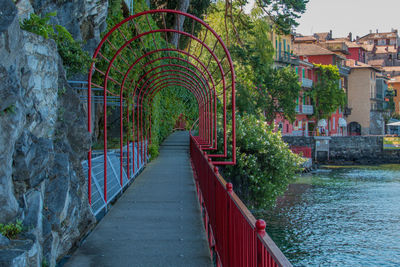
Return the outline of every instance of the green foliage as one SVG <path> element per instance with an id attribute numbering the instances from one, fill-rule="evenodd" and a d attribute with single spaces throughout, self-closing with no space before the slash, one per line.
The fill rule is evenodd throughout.
<path id="1" fill-rule="evenodd" d="M 301 170 L 301 165 L 305 162 L 302 158 L 292 153 L 285 142 L 282 141 L 280 133 L 273 131 L 273 127 L 267 124 L 264 120 L 253 115 L 245 114 L 241 116 L 237 116 L 236 141 L 237 139 L 237 165 L 233 166 L 226 166 L 223 171 L 225 178 L 229 179 L 233 183 L 235 191 L 250 209 L 262 209 L 271 207 L 275 203 L 277 196 L 282 195 L 286 190 L 289 183 L 293 181 L 294 174 Z"/>
<path id="2" fill-rule="evenodd" d="M 58 51 L 61 57 L 68 76 L 78 73 L 86 73 L 88 70 L 91 62 L 91 58 L 87 52 L 82 50 L 81 43 L 74 40 L 72 36 L 64 26 L 50 24 L 50 17 L 56 16 L 56 12 L 51 12 L 42 17 L 35 14 L 31 14 L 30 18 L 24 20 L 21 24 L 21 29 L 35 33 L 42 36 L 47 39 L 49 38 L 54 40 L 56 42 Z"/>
<path id="3" fill-rule="evenodd" d="M 51 12 L 42 17 L 32 13 L 29 19 L 24 19 L 24 20 L 21 24 L 21 29 L 38 34 L 46 38 L 46 39 L 51 38 L 54 36 L 54 30 L 53 25 L 49 24 L 50 20 L 51 17 L 56 16 L 56 12 Z"/>
<path id="4" fill-rule="evenodd" d="M 149 146 L 149 151 L 153 160 L 158 154 L 159 144 L 170 134 L 173 129 L 177 119 L 182 112 L 188 120 L 188 125 L 192 124 L 194 120 L 198 116 L 196 100 L 190 91 L 177 86 L 170 86 L 160 91 L 155 95 L 152 103 L 149 102 L 150 96 L 144 97 L 144 103 L 136 103 L 143 106 L 144 112 L 143 120 L 147 122 L 151 113 L 151 143 Z M 163 39 L 164 35 L 158 34 L 143 36 L 139 39 L 131 43 L 129 49 L 125 49 L 121 51 L 121 57 L 117 57 L 113 63 L 114 67 L 110 69 L 109 76 L 120 82 L 124 77 L 116 70 L 127 70 L 127 65 L 123 58 L 130 62 L 134 62 L 137 58 L 150 51 L 163 47 L 163 48 L 171 46 Z M 148 16 L 147 19 L 144 17 L 138 18 L 130 23 L 122 24 L 117 33 L 109 35 L 109 41 L 116 47 L 120 47 L 125 41 L 121 36 L 120 32 L 129 39 L 133 38 L 138 32 L 143 32 L 152 29 L 159 29 L 153 16 Z M 147 57 L 134 67 L 128 75 L 125 87 L 122 93 L 124 97 L 129 103 L 131 107 L 133 103 L 133 96 L 137 97 L 139 90 L 135 90 L 137 84 L 139 87 L 144 83 L 138 84 L 137 83 L 141 76 L 145 74 L 146 70 L 142 68 L 144 63 L 158 58 L 164 54 L 158 53 Z M 107 21 L 107 28 L 106 33 L 118 23 L 127 17 L 126 9 L 122 0 L 109 0 L 109 7 Z M 135 140 L 138 138 L 132 136 L 132 121 L 128 122 L 126 114 L 128 111 L 125 107 L 124 112 L 124 134 L 124 138 L 131 140 Z M 103 56 L 107 58 L 113 58 L 115 51 L 111 46 L 105 44 L 100 51 Z M 148 9 L 145 0 L 134 2 L 134 14 Z M 109 80 L 106 89 L 115 94 L 120 94 L 121 86 Z M 150 67 L 156 67 L 168 63 L 176 64 L 181 63 L 177 60 L 160 60 L 152 63 Z M 104 84 L 104 76 L 97 71 L 92 78 L 93 82 L 100 85 Z M 107 69 L 109 62 L 100 59 L 96 63 L 96 67 L 101 70 Z M 150 127 L 144 127 L 144 136 L 147 135 Z M 180 55 L 166 52 L 163 56 L 172 55 L 177 57 Z M 137 128 L 137 120 L 135 116 L 135 131 Z M 101 144 L 96 144 L 96 148 L 101 148 Z M 167 70 L 166 66 L 159 70 Z M 108 146 L 111 147 L 112 143 L 109 142 Z M 130 108 L 130 115 L 132 112 L 132 108 Z"/>
<path id="5" fill-rule="evenodd" d="M 243 43 L 239 44 L 235 39 L 231 40 L 236 34 L 234 29 L 230 27 L 227 32 L 224 25 L 225 15 L 225 7 L 224 2 L 219 1 L 215 4 L 211 5 L 205 21 L 219 33 L 220 33 L 223 40 L 230 44 L 229 49 L 235 66 L 237 95 L 237 111 L 241 114 L 248 113 L 256 115 L 264 114 L 268 122 L 273 122 L 278 111 L 284 117 L 290 120 L 294 120 L 295 116 L 295 104 L 294 99 L 298 98 L 301 88 L 299 83 L 297 74 L 290 68 L 275 69 L 273 66 L 273 60 L 274 50 L 270 38 L 271 22 L 269 18 L 263 15 L 262 10 L 255 8 L 250 15 L 245 14 L 240 10 L 240 6 L 234 3 L 232 10 L 235 20 L 242 21 L 242 23 L 238 24 L 236 30 Z"/>
<path id="6" fill-rule="evenodd" d="M 15 114 L 15 105 L 13 105 L 15 104 L 11 105 L 3 110 L 4 111 L 0 111 L 0 115 L 8 114 L 12 113 L 10 114 Z"/>
<path id="7" fill-rule="evenodd" d="M 300 16 L 300 15 L 304 13 L 306 9 L 306 5 L 310 0 L 257 0 L 257 5 L 261 7 L 264 11 L 274 23 L 276 29 L 280 32 L 285 34 L 289 34 L 293 27 L 299 25 L 296 21 Z"/>
<path id="8" fill-rule="evenodd" d="M 156 158 L 159 154 L 158 147 L 156 144 L 152 144 L 150 145 L 149 146 L 149 152 L 150 154 L 152 159 Z"/>
<path id="9" fill-rule="evenodd" d="M 4 236 L 10 239 L 15 239 L 18 235 L 20 233 L 23 231 L 23 227 L 22 222 L 21 220 L 17 220 L 15 223 L 1 224 L 0 225 L 0 233 Z"/>
<path id="10" fill-rule="evenodd" d="M 67 29 L 59 25 L 55 25 L 57 33 L 54 38 L 56 42 L 59 54 L 63 60 L 64 67 L 66 68 L 67 73 L 69 76 L 73 74 L 80 73 L 86 73 L 90 67 L 91 59 L 88 53 L 81 48 L 81 43 L 74 40 L 72 36 Z"/>
<path id="11" fill-rule="evenodd" d="M 313 101 L 314 109 L 318 118 L 326 118 L 329 116 L 339 108 L 344 106 L 346 101 L 346 96 L 345 91 L 339 88 L 340 76 L 339 71 L 337 65 L 326 65 L 316 64 L 318 80 L 314 85 L 310 93 L 310 95 Z"/>
<path id="12" fill-rule="evenodd" d="M 388 88 L 386 92 L 385 98 L 388 98 L 388 109 L 390 113 L 390 116 L 396 119 L 399 119 L 394 117 L 396 116 L 399 117 L 397 113 L 396 115 L 394 99 L 395 93 L 394 88 L 392 86 L 388 86 Z"/>

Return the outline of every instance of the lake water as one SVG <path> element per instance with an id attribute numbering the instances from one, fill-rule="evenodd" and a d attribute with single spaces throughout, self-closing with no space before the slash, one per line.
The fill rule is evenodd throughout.
<path id="1" fill-rule="evenodd" d="M 280 199 L 276 208 L 263 216 L 267 223 L 267 231 L 272 238 L 294 266 L 400 266 L 400 165 L 387 165 L 376 167 L 333 167 L 320 170 L 313 174 L 301 175 L 296 183 L 291 186 L 284 198 Z"/>

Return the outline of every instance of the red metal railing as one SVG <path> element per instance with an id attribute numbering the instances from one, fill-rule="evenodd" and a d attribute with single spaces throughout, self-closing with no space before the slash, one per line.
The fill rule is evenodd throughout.
<path id="1" fill-rule="evenodd" d="M 290 262 L 286 258 L 265 231 L 265 222 L 262 220 L 256 220 L 240 199 L 233 191 L 232 184 L 226 182 L 212 163 L 210 159 L 199 147 L 194 137 L 190 136 L 190 153 L 195 176 L 196 186 L 200 204 L 202 208 L 204 223 L 211 251 L 216 258 L 217 266 L 243 267 L 244 266 L 291 266 Z"/>
<path id="2" fill-rule="evenodd" d="M 312 151 L 311 147 L 299 146 L 292 146 L 291 149 L 293 153 L 301 155 L 306 158 L 312 158 Z"/>

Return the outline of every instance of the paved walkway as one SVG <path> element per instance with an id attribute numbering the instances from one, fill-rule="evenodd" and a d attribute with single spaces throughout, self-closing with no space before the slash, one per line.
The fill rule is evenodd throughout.
<path id="1" fill-rule="evenodd" d="M 159 157 L 151 162 L 100 222 L 84 243 L 64 266 L 68 267 L 95 266 L 93 267 L 112 266 L 122 267 L 127 266 L 208 266 L 212 265 L 198 203 L 189 158 L 189 138 L 187 132 L 174 132 L 161 146 Z"/>

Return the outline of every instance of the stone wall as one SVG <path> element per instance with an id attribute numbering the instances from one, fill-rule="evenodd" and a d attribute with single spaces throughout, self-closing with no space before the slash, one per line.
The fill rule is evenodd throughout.
<path id="1" fill-rule="evenodd" d="M 395 163 L 400 163 L 400 150 L 383 150 L 383 136 L 346 136 L 344 137 L 331 137 L 329 147 L 329 161 L 321 161 L 318 163 L 343 164 L 372 164 Z M 284 136 L 283 140 L 290 145 L 295 146 L 308 146 L 312 147 L 312 153 L 314 159 L 315 157 L 315 142 L 314 137 L 306 137 Z"/>
<path id="2" fill-rule="evenodd" d="M 56 266 L 56 261 L 61 258 L 93 227 L 95 220 L 88 204 L 87 195 L 87 188 L 81 164 L 86 157 L 91 143 L 91 139 L 86 127 L 87 121 L 84 108 L 75 92 L 68 86 L 61 60 L 57 52 L 56 45 L 53 41 L 20 29 L 17 9 L 13 0 L 0 0 L 0 180 L 0 223 L 7 223 L 22 220 L 25 230 L 16 240 L 9 240 L 0 234 L 0 266 L 42 266 L 45 262 L 50 266 Z M 100 28 L 104 26 L 107 7 L 107 1 L 84 0 L 76 1 L 43 1 L 33 0 L 35 11 L 59 11 L 57 17 L 59 23 L 63 25 L 69 15 L 69 29 L 78 29 L 82 39 L 85 17 L 93 21 L 94 33 L 92 39 L 86 36 L 86 40 L 98 41 Z M 17 4 L 26 8 L 30 3 L 24 0 L 18 0 Z M 24 16 L 29 16 L 29 7 L 26 12 L 18 12 Z"/>

